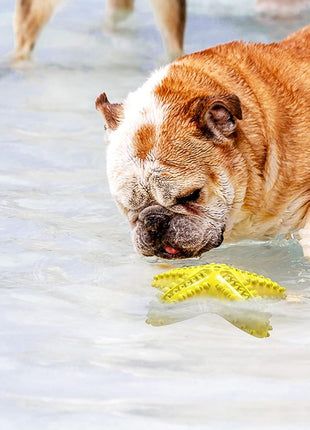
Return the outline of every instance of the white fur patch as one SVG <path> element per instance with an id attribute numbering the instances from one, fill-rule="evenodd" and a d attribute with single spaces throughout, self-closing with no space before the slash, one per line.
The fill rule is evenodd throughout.
<path id="1" fill-rule="evenodd" d="M 132 142 L 135 134 L 143 124 L 154 124 L 156 129 L 161 126 L 165 112 L 165 108 L 155 96 L 154 90 L 160 83 L 167 74 L 169 65 L 161 68 L 153 73 L 147 81 L 139 88 L 135 91 L 129 94 L 124 103 L 124 119 L 116 130 L 108 131 L 108 138 L 109 142 L 107 158 L 107 170 L 112 194 L 119 200 L 119 192 L 122 188 L 124 194 L 124 187 L 130 189 L 125 185 L 133 181 L 137 182 L 143 185 L 154 168 L 151 155 L 146 162 L 134 158 L 134 150 Z"/>
<path id="2" fill-rule="evenodd" d="M 143 124 L 150 123 L 156 125 L 161 125 L 164 115 L 164 108 L 154 94 L 154 90 L 160 83 L 167 74 L 169 66 L 165 66 L 154 72 L 144 84 L 134 92 L 130 93 L 124 103 L 124 116 L 125 118 L 118 129 L 119 133 L 125 133 L 131 138 Z"/>

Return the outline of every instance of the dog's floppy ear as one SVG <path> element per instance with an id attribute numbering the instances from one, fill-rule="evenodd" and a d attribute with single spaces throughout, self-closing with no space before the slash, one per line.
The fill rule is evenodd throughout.
<path id="1" fill-rule="evenodd" d="M 242 113 L 240 100 L 237 96 L 233 94 L 227 95 L 219 95 L 200 100 L 198 111 L 199 111 L 199 124 L 201 128 L 210 131 L 217 141 L 224 141 L 232 135 L 236 129 L 236 119 L 242 120 Z"/>
<path id="2" fill-rule="evenodd" d="M 102 93 L 97 97 L 95 105 L 97 110 L 100 110 L 105 120 L 106 126 L 108 129 L 113 130 L 117 129 L 118 126 L 123 117 L 123 105 L 116 103 L 110 103 L 105 93 Z"/>

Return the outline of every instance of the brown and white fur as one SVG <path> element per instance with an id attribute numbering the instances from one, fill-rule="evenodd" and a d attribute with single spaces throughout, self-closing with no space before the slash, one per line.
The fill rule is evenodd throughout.
<path id="1" fill-rule="evenodd" d="M 108 175 L 112 194 L 132 226 L 133 241 L 137 251 L 146 256 L 155 255 L 166 258 L 183 258 L 197 256 L 208 250 L 220 245 L 222 241 L 236 241 L 249 238 L 264 239 L 301 229 L 301 242 L 306 256 L 310 258 L 310 25 L 280 42 L 271 44 L 232 42 L 186 56 L 158 70 L 137 90 L 129 95 L 123 104 L 111 104 L 104 93 L 97 98 L 96 107 L 104 115 L 108 136 Z"/>
<path id="2" fill-rule="evenodd" d="M 14 57 L 15 61 L 24 60 L 28 60 L 35 46 L 38 37 L 45 24 L 49 21 L 55 10 L 65 0 L 16 0 L 14 19 L 15 45 Z M 186 15 L 186 9 L 185 0 L 151 0 L 156 20 L 162 36 L 167 53 L 170 59 L 178 58 L 183 52 L 183 44 Z M 106 0 L 106 21 L 111 28 L 119 21 L 123 19 L 133 10 L 134 4 L 134 0 Z"/>

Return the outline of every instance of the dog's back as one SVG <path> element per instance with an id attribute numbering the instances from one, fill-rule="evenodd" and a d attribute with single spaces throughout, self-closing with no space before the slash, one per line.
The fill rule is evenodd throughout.
<path id="1" fill-rule="evenodd" d="M 299 56 L 305 59 L 310 58 L 310 25 L 309 25 L 290 35 L 286 38 L 280 42 L 282 48 L 291 50 L 295 54 L 293 55 Z"/>

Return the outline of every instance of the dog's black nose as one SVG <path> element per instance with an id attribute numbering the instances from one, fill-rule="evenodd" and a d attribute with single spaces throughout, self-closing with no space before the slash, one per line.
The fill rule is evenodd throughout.
<path id="1" fill-rule="evenodd" d="M 150 236 L 154 238 L 158 238 L 162 236 L 164 232 L 168 229 L 170 220 L 170 218 L 167 214 L 161 213 L 150 213 L 143 219 L 143 223 Z"/>

